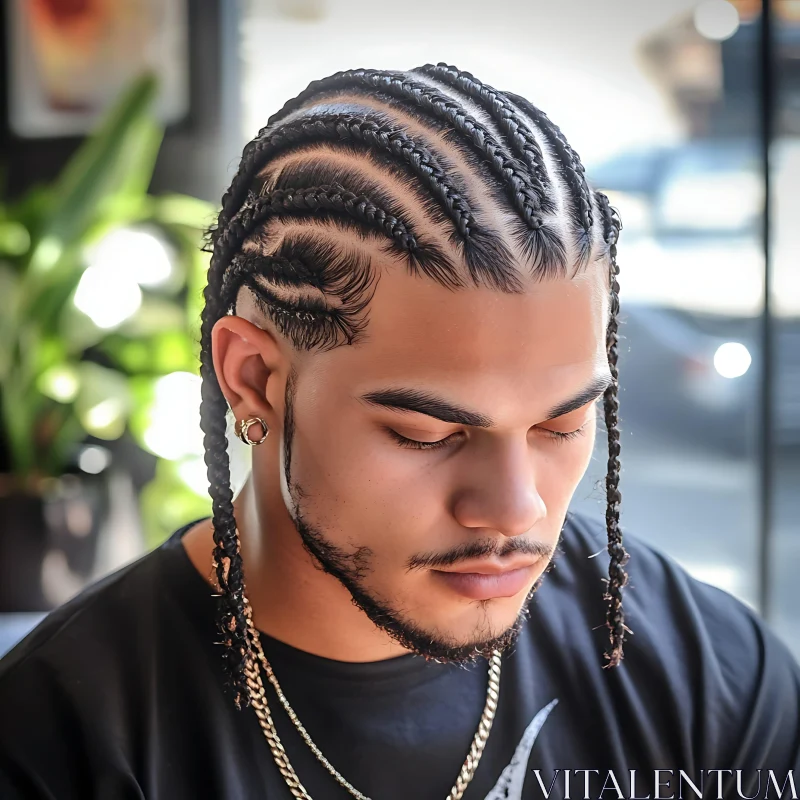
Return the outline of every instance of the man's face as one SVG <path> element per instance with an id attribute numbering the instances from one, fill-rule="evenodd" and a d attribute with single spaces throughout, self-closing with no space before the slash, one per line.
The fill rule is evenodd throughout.
<path id="1" fill-rule="evenodd" d="M 604 339 L 608 308 L 603 270 L 598 265 L 576 280 L 531 284 L 524 295 L 507 295 L 481 288 L 452 292 L 393 267 L 383 271 L 370 306 L 366 342 L 301 357 L 288 415 L 290 424 L 287 506 L 308 547 L 347 588 L 371 619 L 413 650 L 442 659 L 464 660 L 470 652 L 501 644 L 519 620 L 528 597 L 552 560 L 572 494 L 589 464 L 595 436 L 596 398 L 609 378 Z M 395 407 L 423 397 L 428 400 L 427 413 Z M 552 413 L 583 394 L 579 406 L 548 420 Z M 473 415 L 459 419 L 456 408 Z"/>

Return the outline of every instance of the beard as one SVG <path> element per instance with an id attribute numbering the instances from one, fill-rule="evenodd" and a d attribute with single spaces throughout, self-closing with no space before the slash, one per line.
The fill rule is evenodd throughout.
<path id="1" fill-rule="evenodd" d="M 371 571 L 372 550 L 364 545 L 349 553 L 331 541 L 320 527 L 311 523 L 301 507 L 310 494 L 291 476 L 292 448 L 295 427 L 294 408 L 297 374 L 292 368 L 286 384 L 284 423 L 284 474 L 291 506 L 288 511 L 304 547 L 322 570 L 335 578 L 350 594 L 353 602 L 374 624 L 404 648 L 429 660 L 444 663 L 469 664 L 481 658 L 490 658 L 494 652 L 508 650 L 515 642 L 529 613 L 529 603 L 546 575 L 554 567 L 554 558 L 531 588 L 513 624 L 498 635 L 489 635 L 487 627 L 477 626 L 471 641 L 462 644 L 440 633 L 426 630 L 417 623 L 407 618 L 387 600 L 382 598 L 367 587 L 366 577 Z"/>

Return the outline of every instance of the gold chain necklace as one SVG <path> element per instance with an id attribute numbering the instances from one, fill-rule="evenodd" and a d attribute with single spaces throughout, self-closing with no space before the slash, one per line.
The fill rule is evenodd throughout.
<path id="1" fill-rule="evenodd" d="M 301 800 L 313 800 L 300 781 L 289 760 L 274 724 L 257 662 L 249 659 L 245 672 L 251 695 L 251 702 L 276 764 L 294 798 Z M 455 783 L 446 800 L 460 800 L 476 771 L 492 727 L 498 702 L 501 666 L 501 653 L 495 649 L 490 660 L 486 703 L 472 745 Z M 263 651 L 258 632 L 252 620 L 252 610 L 243 585 L 243 602 L 250 637 L 257 653 L 258 658 L 283 707 L 303 739 L 315 756 L 340 785 L 358 800 L 371 800 L 367 796 L 355 789 L 330 763 L 310 737 L 286 698 Z"/>

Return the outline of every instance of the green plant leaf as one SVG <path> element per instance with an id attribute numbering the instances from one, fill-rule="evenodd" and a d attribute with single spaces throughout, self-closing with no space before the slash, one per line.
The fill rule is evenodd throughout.
<path id="1" fill-rule="evenodd" d="M 85 430 L 96 437 L 107 439 L 115 439 L 122 435 L 132 407 L 132 398 L 128 383 L 124 376 L 116 371 L 91 362 L 84 362 L 79 365 L 80 387 L 79 393 L 75 401 L 76 412 Z"/>
<path id="2" fill-rule="evenodd" d="M 11 363 L 15 340 L 15 333 L 11 328 L 14 318 L 16 305 L 18 301 L 18 289 L 19 281 L 12 267 L 8 262 L 0 261 L 0 384 L 7 376 L 8 372 L 11 367 Z"/>
<path id="3" fill-rule="evenodd" d="M 146 336 L 182 328 L 184 321 L 184 311 L 182 305 L 172 300 L 158 296 L 148 292 L 144 292 L 142 298 L 142 303 L 137 313 L 123 323 L 118 331 L 125 336 L 130 338 Z"/>
<path id="4" fill-rule="evenodd" d="M 83 265 L 79 260 L 77 255 L 74 251 L 62 257 L 62 268 L 54 273 L 42 276 L 35 293 L 31 293 L 25 298 L 26 302 L 20 327 L 34 324 L 40 327 L 43 333 L 50 335 L 59 331 L 62 324 L 62 317 L 67 307 L 71 305 L 71 298 L 80 280 L 83 270 Z"/>
<path id="5" fill-rule="evenodd" d="M 44 246 L 54 248 L 54 241 L 63 248 L 79 239 L 101 211 L 108 197 L 122 190 L 141 193 L 150 180 L 154 159 L 153 148 L 157 149 L 157 137 L 149 114 L 157 89 L 157 80 L 148 73 L 135 82 L 111 110 L 95 133 L 89 137 L 69 162 L 54 185 L 48 217 L 40 232 L 40 238 L 31 257 L 32 267 L 38 271 L 54 265 L 53 256 L 43 257 L 39 250 Z"/>
<path id="6" fill-rule="evenodd" d="M 14 203 L 0 204 L 0 430 L 5 436 L 13 470 L 20 475 L 61 473 L 87 430 L 100 437 L 115 438 L 128 426 L 141 439 L 150 424 L 154 381 L 165 373 L 198 370 L 199 317 L 209 255 L 201 251 L 203 229 L 214 221 L 216 209 L 206 202 L 175 193 L 156 197 L 146 195 L 164 131 L 150 115 L 157 81 L 148 75 L 135 82 L 71 159 L 53 184 L 34 187 Z M 141 224 L 154 226 L 175 248 L 171 279 L 144 292 L 140 309 L 115 330 L 102 329 L 73 305 L 72 298 L 87 265 L 87 247 L 117 227 Z M 182 491 L 190 508 L 196 500 L 173 470 L 174 491 Z M 86 359 L 107 357 L 106 367 Z"/>
<path id="7" fill-rule="evenodd" d="M 177 371 L 194 371 L 194 354 L 188 337 L 183 330 L 175 329 L 161 332 L 150 337 L 139 337 L 131 339 L 118 335 L 108 336 L 99 347 L 112 358 L 119 368 L 130 374 L 164 375 Z"/>
<path id="8" fill-rule="evenodd" d="M 159 151 L 163 140 L 164 130 L 152 117 L 148 116 L 137 120 L 135 129 L 129 139 L 129 147 L 120 177 L 120 182 L 117 188 L 117 194 L 126 197 L 144 197 L 147 191 L 151 181 Z"/>
<path id="9" fill-rule="evenodd" d="M 30 439 L 33 429 L 32 421 L 25 395 L 19 391 L 19 387 L 13 379 L 13 375 L 8 373 L 0 389 L 0 401 L 2 412 L 3 429 L 11 462 L 12 472 L 20 476 L 26 476 L 34 470 L 35 464 L 35 456 Z"/>
<path id="10" fill-rule="evenodd" d="M 107 197 L 103 205 L 102 211 L 87 229 L 85 234 L 82 238 L 81 244 L 84 248 L 96 243 L 106 235 L 119 227 L 134 225 L 140 222 L 148 220 L 152 214 L 151 199 L 145 195 L 119 192 Z"/>
<path id="11" fill-rule="evenodd" d="M 108 334 L 108 330 L 97 327 L 91 319 L 75 307 L 74 303 L 70 300 L 63 308 L 59 318 L 58 329 L 61 333 L 67 352 L 77 358 L 86 350 L 100 343 Z"/>
<path id="12" fill-rule="evenodd" d="M 199 358 L 201 335 L 201 316 L 205 303 L 204 292 L 207 282 L 207 276 L 211 254 L 201 250 L 197 250 L 191 253 L 191 265 L 187 281 L 186 312 L 186 326 L 192 341 L 195 352 Z"/>
<path id="13" fill-rule="evenodd" d="M 128 383 L 133 405 L 129 421 L 129 430 L 139 445 L 144 448 L 144 436 L 152 421 L 152 413 L 155 401 L 155 387 L 157 378 L 143 375 L 138 375 L 130 378 Z"/>
<path id="14" fill-rule="evenodd" d="M 37 377 L 36 387 L 40 393 L 60 403 L 71 403 L 77 395 L 80 389 L 80 380 L 79 365 L 66 362 L 53 363 L 41 371 Z"/>
<path id="15" fill-rule="evenodd" d="M 16 220 L 25 226 L 29 232 L 32 241 L 38 238 L 45 216 L 49 210 L 52 200 L 52 187 L 48 185 L 37 185 L 30 188 L 26 193 L 7 208 L 7 218 Z"/>
<path id="16" fill-rule="evenodd" d="M 28 230 L 21 222 L 11 219 L 2 219 L 0 222 L 0 256 L 5 256 L 18 257 L 26 254 L 30 248 L 31 238 Z"/>
<path id="17" fill-rule="evenodd" d="M 203 200 L 186 195 L 176 194 L 165 194 L 153 198 L 153 219 L 163 224 L 170 225 L 179 225 L 202 231 L 216 220 L 217 210 L 214 205 Z"/>
<path id="18" fill-rule="evenodd" d="M 73 456 L 79 444 L 85 437 L 85 432 L 72 407 L 65 407 L 62 411 L 62 418 L 52 439 L 49 447 L 45 452 L 41 460 L 45 471 L 49 474 L 56 475 L 63 471 L 64 467 Z"/>

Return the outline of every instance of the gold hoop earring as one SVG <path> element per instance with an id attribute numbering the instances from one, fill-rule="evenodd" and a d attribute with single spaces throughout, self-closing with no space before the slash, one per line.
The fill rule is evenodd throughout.
<path id="1" fill-rule="evenodd" d="M 235 427 L 236 434 L 242 442 L 250 446 L 255 446 L 260 444 L 266 439 L 269 432 L 269 428 L 265 421 L 258 417 L 254 417 L 238 422 Z M 256 423 L 260 424 L 262 431 L 262 437 L 258 440 L 251 440 L 248 435 L 248 431 L 251 426 Z"/>

